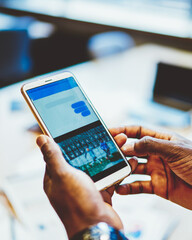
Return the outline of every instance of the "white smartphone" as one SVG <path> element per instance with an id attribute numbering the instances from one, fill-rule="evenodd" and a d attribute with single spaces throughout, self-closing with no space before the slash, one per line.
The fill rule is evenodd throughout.
<path id="1" fill-rule="evenodd" d="M 66 161 L 74 167 L 83 171 L 89 175 L 95 183 L 98 190 L 104 189 L 120 181 L 130 174 L 131 170 L 130 166 L 105 125 L 78 82 L 70 72 L 65 72 L 53 76 L 38 80 L 34 82 L 28 83 L 22 86 L 21 91 L 25 99 L 38 122 L 43 132 L 47 135 L 53 138 L 55 142 L 59 145 Z"/>

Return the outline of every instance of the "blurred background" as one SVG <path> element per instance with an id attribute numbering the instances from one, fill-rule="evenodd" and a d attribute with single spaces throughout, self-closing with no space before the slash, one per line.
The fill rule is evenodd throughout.
<path id="1" fill-rule="evenodd" d="M 105 121 L 108 127 L 126 124 L 142 124 L 152 127 L 165 128 L 179 133 L 192 140 L 191 116 L 192 102 L 191 86 L 192 76 L 192 0 L 44 0 L 0 0 L 0 147 L 0 238 L 4 240 L 48 239 L 67 239 L 65 232 L 55 213 L 50 206 L 42 190 L 42 182 L 44 170 L 44 166 L 41 155 L 35 145 L 36 136 L 40 134 L 40 130 L 20 94 L 20 87 L 25 82 L 35 80 L 39 75 L 46 76 L 53 72 L 69 70 L 74 73 L 81 84 Z M 192 216 L 191 212 L 157 197 L 144 194 L 137 196 L 114 197 L 114 205 L 123 220 L 127 236 L 132 240 L 175 240 L 179 239 L 192 240 L 191 220 Z M 144 177 L 139 175 L 135 178 L 130 176 L 126 181 L 131 182 Z"/>
<path id="2" fill-rule="evenodd" d="M 93 35 L 103 32 L 114 31 L 122 31 L 128 33 L 132 38 L 135 44 L 138 45 L 149 42 L 158 43 L 168 46 L 177 47 L 183 49 L 191 50 L 191 43 L 192 31 L 191 27 L 192 17 L 192 1 L 188 0 L 122 0 L 118 1 L 112 0 L 106 0 L 104 1 L 96 0 L 22 0 L 0 0 L 0 30 L 1 37 L 0 48 L 1 52 L 0 61 L 0 65 L 5 69 L 0 73 L 1 85 L 5 85 L 18 80 L 48 72 L 78 63 L 86 61 L 92 58 L 88 46 L 88 42 Z M 10 66 L 10 56 L 13 63 L 14 59 L 19 66 Z M 17 50 L 7 52 L 15 44 L 17 44 Z M 14 38 L 19 40 L 14 43 L 6 40 Z M 9 57 L 9 65 L 7 62 Z M 4 35 L 9 34 L 9 36 Z"/>

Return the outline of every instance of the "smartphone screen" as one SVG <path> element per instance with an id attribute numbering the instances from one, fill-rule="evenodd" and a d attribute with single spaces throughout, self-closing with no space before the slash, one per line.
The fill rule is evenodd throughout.
<path id="1" fill-rule="evenodd" d="M 58 143 L 67 162 L 72 165 L 72 166 L 85 172 L 95 181 L 97 181 L 127 166 L 127 165 L 122 154 L 118 149 L 116 144 L 93 109 L 89 102 L 73 77 L 69 77 L 62 80 L 57 81 L 41 86 L 30 89 L 26 91 L 33 104 L 47 128 L 54 140 Z"/>

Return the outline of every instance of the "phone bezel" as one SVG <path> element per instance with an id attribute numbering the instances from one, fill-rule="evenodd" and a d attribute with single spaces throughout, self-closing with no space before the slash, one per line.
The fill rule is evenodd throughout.
<path id="1" fill-rule="evenodd" d="M 103 126 L 119 151 L 126 164 L 126 166 L 95 182 L 95 184 L 98 190 L 102 190 L 116 183 L 121 181 L 131 173 L 131 168 L 127 160 L 123 154 L 115 141 L 107 128 L 107 127 L 100 116 L 88 97 L 79 83 L 75 76 L 70 72 L 64 72 L 58 74 L 47 77 L 28 83 L 24 84 L 21 88 L 21 92 L 28 105 L 36 119 L 39 125 L 43 132 L 43 133 L 47 135 L 53 139 L 53 138 L 50 133 L 43 121 L 41 117 L 33 104 L 26 91 L 35 88 L 55 82 L 64 79 L 71 77 L 73 77 L 75 80 L 78 86 L 87 100 Z"/>

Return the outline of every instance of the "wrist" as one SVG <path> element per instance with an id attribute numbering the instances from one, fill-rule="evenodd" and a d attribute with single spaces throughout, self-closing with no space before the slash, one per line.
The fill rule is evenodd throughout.
<path id="1" fill-rule="evenodd" d="M 69 238 L 70 238 L 80 232 L 84 230 L 85 229 L 89 229 L 89 228 L 98 224 L 101 222 L 108 224 L 115 227 L 116 228 L 120 229 L 119 226 L 116 226 L 112 219 L 111 219 L 107 216 L 97 217 L 99 216 L 95 217 L 96 216 L 92 217 L 92 216 L 84 218 L 83 215 L 82 217 L 74 218 L 69 218 L 66 220 L 62 221 L 65 228 L 67 232 Z"/>
<path id="2" fill-rule="evenodd" d="M 85 215 L 84 213 L 80 212 L 72 211 L 71 210 L 69 214 L 66 214 L 66 212 L 62 215 L 61 220 L 63 223 L 67 232 L 69 238 L 70 238 L 79 232 L 90 227 L 91 226 L 95 225 L 101 222 L 106 222 L 104 223 L 108 224 L 116 229 L 123 229 L 123 225 L 119 217 L 116 212 L 112 209 L 110 205 L 106 204 L 105 205 L 93 208 Z"/>
<path id="3" fill-rule="evenodd" d="M 65 228 L 69 239 L 70 239 L 74 236 L 86 229 L 90 228 L 92 226 L 97 225 L 100 221 L 87 222 L 83 221 L 79 221 L 75 223 L 72 221 L 68 222 L 63 222 L 63 224 Z"/>
<path id="4" fill-rule="evenodd" d="M 112 227 L 106 223 L 102 222 L 101 222 L 97 224 L 89 227 L 79 232 L 73 236 L 70 240 L 96 240 L 103 239 L 124 240 L 128 240 L 125 236 L 122 231 L 119 230 Z"/>

